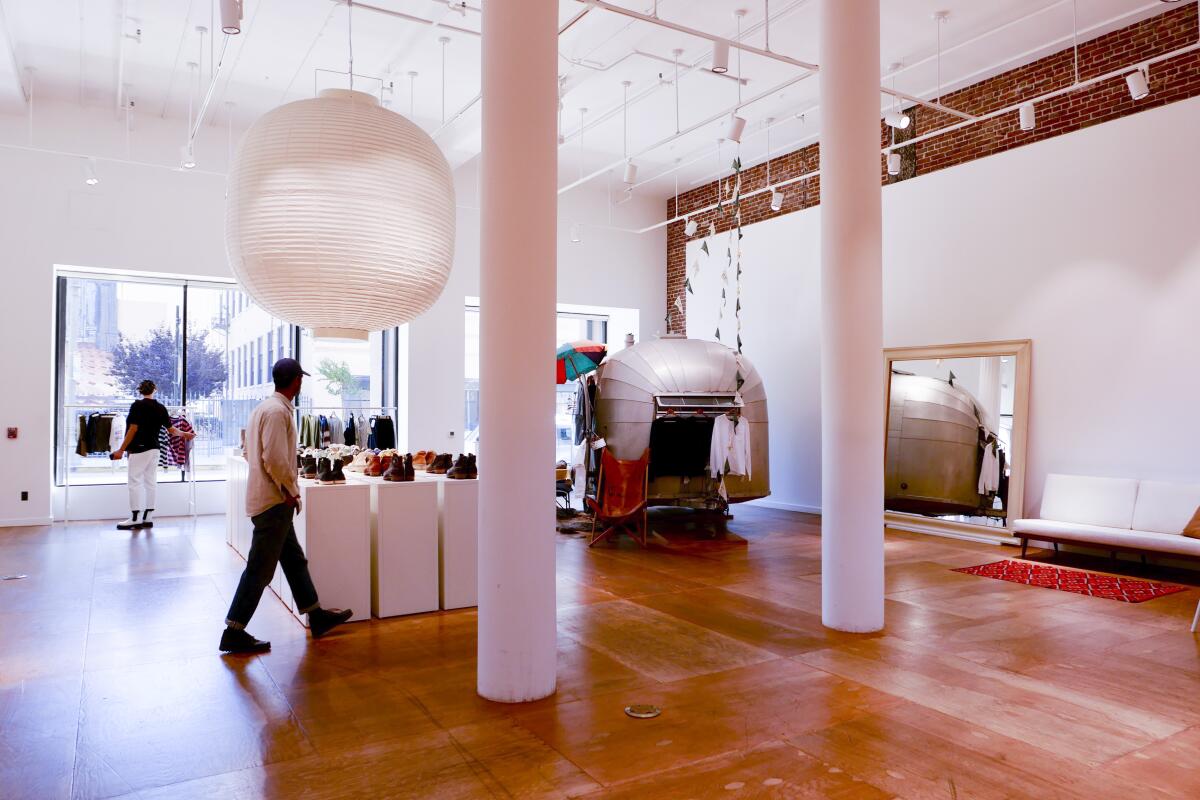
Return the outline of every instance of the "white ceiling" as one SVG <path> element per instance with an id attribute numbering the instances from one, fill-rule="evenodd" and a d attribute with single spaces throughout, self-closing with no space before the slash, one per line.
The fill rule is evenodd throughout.
<path id="1" fill-rule="evenodd" d="M 632 155 L 663 142 L 640 157 L 639 193 L 663 196 L 691 187 L 726 169 L 733 153 L 728 143 L 716 154 L 723 122 L 715 122 L 671 141 L 676 131 L 673 49 L 680 49 L 679 128 L 684 129 L 729 110 L 738 100 L 738 83 L 704 69 L 711 50 L 709 41 L 594 9 L 560 38 L 560 76 L 564 76 L 560 185 L 598 171 L 622 158 L 622 81 L 629 80 L 628 149 Z M 186 120 L 190 96 L 197 106 L 224 44 L 221 34 L 201 40 L 195 26 L 220 29 L 216 0 L 0 0 L 4 27 L 15 59 L 0 52 L 0 111 L 17 114 L 25 109 L 16 70 L 34 68 L 35 97 L 117 109 L 118 72 L 138 113 Z M 467 0 L 472 10 L 454 10 L 443 0 L 372 0 L 371 5 L 443 25 L 423 24 L 356 5 L 352 18 L 354 64 L 358 87 L 379 92 L 394 111 L 409 114 L 435 136 L 454 165 L 479 152 L 479 103 L 480 69 L 479 0 Z M 937 10 L 951 12 L 941 29 L 943 86 L 965 85 L 1068 45 L 1072 34 L 1072 0 L 882 0 L 882 64 L 907 64 L 895 77 L 896 89 L 931 99 L 937 90 Z M 242 34 L 230 38 L 206 123 L 224 126 L 231 115 L 239 128 L 278 104 L 311 96 L 316 88 L 346 84 L 346 76 L 317 71 L 348 69 L 348 7 L 336 0 L 247 0 Z M 776 90 L 805 71 L 748 53 L 742 57 L 742 100 L 766 95 L 741 112 L 750 122 L 741 147 L 743 162 L 759 162 L 766 153 L 765 118 L 780 120 L 770 134 L 773 152 L 809 141 L 819 132 L 820 110 L 797 116 L 817 103 L 818 80 L 813 76 Z M 736 37 L 735 8 L 748 9 L 741 23 L 746 43 L 765 48 L 763 0 L 615 0 L 616 4 L 661 17 L 717 36 Z M 817 63 L 817 0 L 771 0 L 771 50 Z M 1154 0 L 1076 0 L 1079 28 L 1085 39 L 1174 7 Z M 576 0 L 560 0 L 560 17 L 564 23 L 585 8 Z M 581 106 L 589 109 L 582 153 L 578 136 Z M 738 73 L 737 50 L 733 51 L 730 75 Z M 410 93 L 409 71 L 418 72 Z"/>

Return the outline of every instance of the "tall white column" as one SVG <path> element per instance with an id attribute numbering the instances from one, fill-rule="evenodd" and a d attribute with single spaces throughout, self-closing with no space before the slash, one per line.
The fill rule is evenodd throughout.
<path id="1" fill-rule="evenodd" d="M 482 84 L 480 487 L 480 523 L 478 559 L 478 693 L 499 702 L 527 702 L 553 694 L 556 683 L 555 528 L 553 495 L 556 298 L 557 173 L 557 0 L 489 0 L 483 5 Z"/>
<path id="2" fill-rule="evenodd" d="M 821 105 L 822 326 L 821 367 L 822 431 L 822 616 L 825 626 L 849 632 L 868 632 L 883 629 L 884 546 L 883 533 L 884 442 L 884 378 L 882 354 L 882 253 L 881 240 L 879 0 L 822 0 L 820 29 Z"/>

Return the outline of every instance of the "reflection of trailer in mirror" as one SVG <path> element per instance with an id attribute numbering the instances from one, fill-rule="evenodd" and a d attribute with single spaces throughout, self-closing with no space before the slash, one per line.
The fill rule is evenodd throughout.
<path id="1" fill-rule="evenodd" d="M 893 370 L 891 374 L 885 473 L 885 509 L 933 516 L 997 514 L 992 508 L 994 496 L 980 494 L 978 488 L 983 459 L 983 437 L 986 429 L 977 400 L 965 389 L 941 379 Z"/>
<path id="2" fill-rule="evenodd" d="M 718 481 L 708 478 L 707 467 L 715 415 L 736 412 L 750 425 L 751 477 L 726 476 L 726 488 L 730 504 L 760 498 L 770 495 L 767 403 L 763 380 L 748 359 L 741 357 L 742 384 L 739 398 L 737 353 L 729 347 L 713 342 L 670 336 L 644 342 L 610 355 L 599 370 L 596 409 L 596 431 L 617 459 L 637 459 L 650 448 L 649 504 L 722 509 L 725 504 L 718 494 Z"/>

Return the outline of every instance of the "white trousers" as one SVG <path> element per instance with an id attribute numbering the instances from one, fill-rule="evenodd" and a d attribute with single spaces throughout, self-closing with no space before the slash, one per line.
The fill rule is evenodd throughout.
<path id="1" fill-rule="evenodd" d="M 155 508 L 159 449 L 153 449 L 145 452 L 128 454 L 128 485 L 130 505 L 130 510 L 137 511 Z"/>

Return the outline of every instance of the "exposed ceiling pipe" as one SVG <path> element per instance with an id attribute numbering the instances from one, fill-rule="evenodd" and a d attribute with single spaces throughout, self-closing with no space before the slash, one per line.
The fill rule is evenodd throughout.
<path id="1" fill-rule="evenodd" d="M 170 76 L 168 86 L 164 98 L 160 118 L 165 119 L 167 114 L 169 101 L 171 96 L 178 71 L 178 67 L 184 45 L 187 39 L 188 33 L 194 30 L 190 21 L 194 0 L 190 0 L 184 19 L 184 27 L 180 37 Z"/>
<path id="2" fill-rule="evenodd" d="M 437 20 L 433 20 L 353 0 L 353 6 L 357 10 L 371 11 L 399 19 L 478 38 L 482 36 L 479 31 L 447 24 Z M 333 0 L 340 5 L 346 5 L 348 0 Z M 448 6 L 452 9 L 456 6 Z"/>
<path id="3" fill-rule="evenodd" d="M 230 34 L 225 34 L 219 56 L 216 62 L 210 82 L 189 134 L 187 144 L 189 148 L 193 146 L 212 100 L 218 83 L 230 38 Z"/>
<path id="4" fill-rule="evenodd" d="M 674 67 L 677 63 L 672 59 L 636 49 L 607 64 L 601 64 L 597 62 L 590 62 L 585 59 L 574 59 L 560 53 L 560 58 L 572 65 L 599 72 L 605 72 L 633 57 L 638 56 L 663 63 Z M 707 74 L 720 79 L 739 82 L 746 86 L 749 82 L 747 79 L 725 73 L 724 74 L 714 73 L 709 70 L 702 70 L 702 74 Z M 686 66 L 686 72 L 690 72 L 696 69 L 698 65 Z"/>
<path id="5" fill-rule="evenodd" d="M 654 151 L 676 139 L 713 123 L 726 120 L 728 116 L 739 108 L 751 105 L 791 86 L 815 73 L 808 72 L 781 83 L 741 103 L 725 109 L 677 133 L 673 133 L 667 137 L 635 153 L 631 157 L 636 159 Z M 560 195 L 592 180 L 624 164 L 626 159 L 622 158 L 558 189 Z"/>
<path id="6" fill-rule="evenodd" d="M 1018 113 L 1021 106 L 1027 103 L 1038 103 L 1080 90 L 1101 82 L 1118 78 L 1123 79 L 1134 68 L 1145 67 L 1189 53 L 1200 50 L 1200 40 L 1190 45 L 1147 59 L 1141 60 L 1084 81 L 1044 93 L 1035 97 L 1023 99 L 1017 103 L 980 115 L 974 119 L 944 127 L 899 143 L 882 148 L 880 153 L 886 153 L 923 142 L 972 125 L 1011 113 Z"/>

